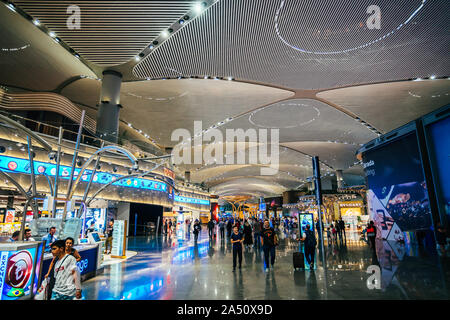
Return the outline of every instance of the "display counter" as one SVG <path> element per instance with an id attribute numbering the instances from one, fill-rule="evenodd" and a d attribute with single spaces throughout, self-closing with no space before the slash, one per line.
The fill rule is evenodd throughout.
<path id="1" fill-rule="evenodd" d="M 99 262 L 99 257 L 102 257 L 102 246 L 99 246 L 99 244 L 82 244 L 74 246 L 74 247 L 78 252 L 81 257 L 81 259 L 77 264 L 81 277 L 81 281 L 84 281 L 93 277 L 98 274 L 103 272 L 103 268 Z M 53 258 L 52 253 L 45 253 L 44 256 L 42 270 L 42 274 L 43 276 L 48 272 L 50 264 Z"/>

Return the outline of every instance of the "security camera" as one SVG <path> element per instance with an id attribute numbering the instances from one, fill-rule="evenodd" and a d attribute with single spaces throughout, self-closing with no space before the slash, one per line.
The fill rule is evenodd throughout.
<path id="1" fill-rule="evenodd" d="M 81 167 L 82 165 L 82 161 L 79 159 L 77 159 L 77 163 L 76 161 L 77 166 Z"/>
<path id="2" fill-rule="evenodd" d="M 113 166 L 112 171 L 113 169 L 114 174 L 115 173 L 118 171 L 117 168 L 118 167 Z"/>
<path id="3" fill-rule="evenodd" d="M 136 164 L 133 164 L 132 168 L 134 171 L 138 171 L 139 168 L 138 163 L 134 163 Z"/>
<path id="4" fill-rule="evenodd" d="M 56 157 L 56 153 L 54 152 L 50 152 L 48 155 L 48 156 L 50 160 L 54 160 Z"/>

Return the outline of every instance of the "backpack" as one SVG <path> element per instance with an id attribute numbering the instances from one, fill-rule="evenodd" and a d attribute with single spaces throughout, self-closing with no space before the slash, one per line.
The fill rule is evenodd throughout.
<path id="1" fill-rule="evenodd" d="M 305 230 L 306 236 L 305 245 L 309 247 L 315 247 L 316 245 L 316 240 L 314 232 L 313 232 L 310 230 Z"/>

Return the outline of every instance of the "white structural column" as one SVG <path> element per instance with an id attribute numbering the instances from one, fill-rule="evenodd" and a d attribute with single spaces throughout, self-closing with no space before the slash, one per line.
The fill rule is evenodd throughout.
<path id="1" fill-rule="evenodd" d="M 119 115 L 121 106 L 120 103 L 120 90 L 122 79 L 122 74 L 112 70 L 105 70 L 103 74 L 102 86 L 98 111 L 97 114 L 97 125 L 96 132 L 99 137 L 110 142 L 117 143 L 119 130 Z"/>
<path id="2" fill-rule="evenodd" d="M 337 186 L 339 188 L 344 188 L 345 186 L 344 177 L 343 179 L 343 174 L 342 170 L 336 170 Z"/>

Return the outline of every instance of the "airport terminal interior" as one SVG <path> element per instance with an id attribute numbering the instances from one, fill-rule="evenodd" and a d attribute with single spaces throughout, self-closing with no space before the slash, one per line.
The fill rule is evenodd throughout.
<path id="1" fill-rule="evenodd" d="M 0 300 L 421 300 L 450 298 L 450 18 L 449 0 L 264 0 L 70 1 L 0 0 Z"/>

